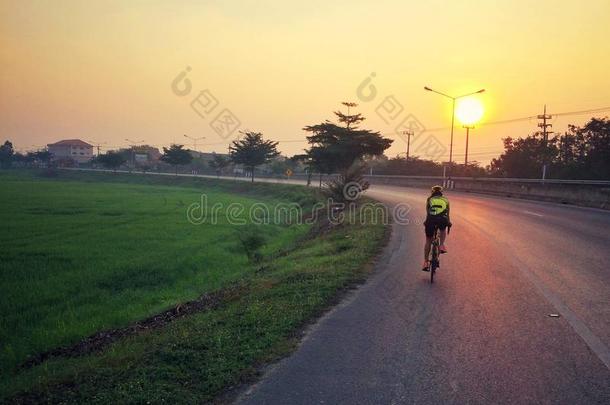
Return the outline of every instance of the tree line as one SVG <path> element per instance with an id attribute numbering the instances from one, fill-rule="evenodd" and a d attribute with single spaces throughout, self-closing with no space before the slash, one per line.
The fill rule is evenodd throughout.
<path id="1" fill-rule="evenodd" d="M 384 138 L 379 132 L 358 128 L 365 119 L 361 114 L 346 114 L 341 111 L 334 111 L 336 122 L 327 121 L 302 128 L 307 134 L 308 147 L 303 153 L 284 160 L 275 159 L 280 155 L 277 149 L 278 142 L 265 139 L 262 133 L 251 131 L 242 132 L 240 138 L 231 142 L 228 157 L 216 154 L 208 164 L 210 169 L 220 175 L 231 165 L 241 165 L 254 182 L 255 170 L 262 165 L 268 165 L 273 174 L 282 174 L 289 169 L 293 171 L 304 168 L 310 184 L 314 175 L 319 175 L 320 186 L 323 174 L 337 174 L 343 183 L 354 181 L 366 188 L 363 173 L 370 170 L 379 175 L 410 175 L 439 176 L 445 173 L 455 177 L 495 177 L 540 178 L 543 165 L 547 165 L 547 177 L 569 179 L 610 179 L 610 120 L 606 118 L 593 118 L 583 126 L 570 125 L 565 133 L 556 135 L 546 140 L 538 133 L 519 138 L 503 137 L 504 152 L 484 168 L 475 161 L 466 166 L 454 163 L 450 166 L 415 156 L 408 159 L 404 157 L 387 158 L 384 153 L 392 143 L 392 139 Z M 47 151 L 30 152 L 23 154 L 14 151 L 11 141 L 6 141 L 0 148 L 0 166 L 7 169 L 14 161 L 25 164 L 36 163 L 50 164 L 53 156 Z M 180 167 L 190 164 L 194 157 L 183 145 L 173 144 L 163 150 L 161 161 L 172 166 L 177 174 Z M 114 170 L 127 162 L 127 155 L 119 151 L 110 151 L 95 158 L 95 162 Z M 344 107 L 356 107 L 355 103 L 343 102 Z"/>
<path id="2" fill-rule="evenodd" d="M 28 152 L 24 154 L 14 151 L 13 145 L 11 141 L 7 140 L 0 147 L 0 167 L 5 169 L 11 167 L 13 163 L 31 164 L 37 162 L 47 164 L 51 161 L 52 155 L 49 151 L 44 150 L 40 151 Z"/>
<path id="3" fill-rule="evenodd" d="M 477 162 L 472 162 L 466 165 L 454 163 L 450 165 L 415 157 L 406 158 L 397 156 L 389 159 L 384 156 L 368 161 L 368 166 L 375 174 L 386 175 L 441 176 L 443 172 L 454 177 L 491 177 L 514 178 L 541 178 L 544 164 L 547 168 L 545 177 L 560 179 L 575 179 L 610 180 L 610 119 L 606 118 L 591 118 L 584 126 L 569 125 L 567 132 L 550 137 L 546 142 L 541 133 L 534 133 L 521 138 L 503 137 L 504 151 L 488 165 L 484 167 Z"/>
<path id="4" fill-rule="evenodd" d="M 512 177 L 533 178 L 540 177 L 542 166 L 546 164 L 548 168 L 548 176 L 552 178 L 575 179 L 599 179 L 606 180 L 610 179 L 610 119 L 606 118 L 592 118 L 583 126 L 570 125 L 565 133 L 556 135 L 545 141 L 541 134 L 533 134 L 523 138 L 514 139 L 510 137 L 504 138 L 504 151 L 500 157 L 493 159 L 488 169 L 489 175 L 499 177 Z"/>
<path id="5" fill-rule="evenodd" d="M 327 121 L 318 124 L 306 126 L 304 130 L 311 134 L 306 138 L 309 146 L 304 152 L 282 162 L 273 160 L 281 154 L 277 149 L 278 142 L 265 139 L 262 133 L 253 131 L 241 132 L 241 136 L 230 143 L 228 159 L 221 155 L 215 155 L 209 165 L 219 176 L 228 165 L 240 165 L 254 182 L 256 168 L 273 161 L 271 168 L 273 172 L 280 173 L 300 165 L 304 166 L 310 178 L 314 173 L 323 174 L 339 174 L 333 184 L 339 191 L 344 183 L 357 182 L 363 190 L 367 187 L 362 175 L 366 167 L 366 159 L 382 156 L 393 140 L 382 137 L 380 133 L 357 127 L 365 118 L 360 114 L 346 114 L 340 111 L 334 111 L 338 123 Z M 189 164 L 193 158 L 190 152 L 183 145 L 173 144 L 168 148 L 163 148 L 162 161 L 173 166 L 177 175 L 179 167 Z M 106 167 L 116 169 L 126 162 L 124 155 L 112 151 L 96 158 L 96 161 Z M 356 104 L 347 102 L 342 105 L 355 108 Z M 337 191 L 337 197 L 341 200 L 341 195 Z"/>

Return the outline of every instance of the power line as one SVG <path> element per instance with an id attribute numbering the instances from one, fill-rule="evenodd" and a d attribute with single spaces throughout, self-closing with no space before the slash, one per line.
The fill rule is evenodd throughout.
<path id="1" fill-rule="evenodd" d="M 286 143 L 303 142 L 307 142 L 307 140 L 305 139 L 293 139 L 291 140 L 279 140 L 276 142 L 282 143 Z M 221 145 L 225 145 L 228 143 L 226 142 L 217 142 L 215 143 L 205 143 L 200 145 L 203 146 L 210 146 Z"/>
<path id="2" fill-rule="evenodd" d="M 496 125 L 506 124 L 525 121 L 529 121 L 538 119 L 538 115 L 529 116 L 509 119 L 492 121 L 480 123 L 479 126 Z M 610 106 L 606 107 L 557 113 L 552 114 L 554 117 L 579 115 L 609 111 L 610 111 Z M 98 155 L 101 148 L 105 150 L 126 148 L 124 145 L 106 145 L 102 147 L 103 143 L 94 142 L 98 150 Z M 278 143 L 306 143 L 307 139 L 289 139 L 287 140 L 279 140 Z M 450 127 L 441 127 L 437 128 L 425 129 L 423 132 L 436 132 L 450 129 Z M 200 146 L 207 146 L 226 145 L 231 142 L 224 141 L 224 142 L 204 143 Z M 149 144 L 149 145 L 160 149 L 164 146 L 160 144 Z M 391 136 L 395 136 L 397 133 L 381 133 L 381 135 Z M 43 149 L 46 145 L 42 145 L 38 146 Z M 37 147 L 37 145 L 30 145 L 32 146 Z"/>
<path id="3" fill-rule="evenodd" d="M 475 152 L 473 153 L 469 152 L 469 155 L 486 156 L 484 155 L 491 156 L 496 156 L 500 153 L 497 152 Z M 465 153 L 459 154 L 455 154 L 454 152 L 454 155 L 459 156 L 465 156 Z M 501 153 L 503 152 L 499 152 Z"/>
<path id="4" fill-rule="evenodd" d="M 197 141 L 202 140 L 207 138 L 205 136 L 201 137 L 192 137 L 188 135 L 184 134 L 184 138 L 185 137 L 193 141 L 193 150 L 196 151 L 197 151 Z"/>
<path id="5" fill-rule="evenodd" d="M 577 115 L 600 112 L 609 111 L 610 107 L 605 107 L 601 108 L 585 110 L 571 112 L 561 113 L 556 113 L 552 115 L 556 116 Z"/>
<path id="6" fill-rule="evenodd" d="M 480 123 L 479 126 L 494 125 L 504 124 L 525 121 L 530 121 L 536 119 L 538 119 L 538 115 L 531 116 L 509 119 L 485 122 Z M 610 105 L 609 107 L 605 107 L 593 109 L 574 111 L 569 112 L 553 113 L 552 115 L 556 117 L 559 116 L 563 116 L 580 115 L 599 112 L 610 111 Z M 432 132 L 445 130 L 449 130 L 451 127 L 440 127 L 438 128 L 426 129 L 422 132 Z M 383 135 L 389 135 L 388 133 Z"/>

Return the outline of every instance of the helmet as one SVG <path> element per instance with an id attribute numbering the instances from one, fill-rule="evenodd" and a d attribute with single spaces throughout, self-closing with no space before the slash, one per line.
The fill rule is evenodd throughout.
<path id="1" fill-rule="evenodd" d="M 431 193 L 442 193 L 443 189 L 443 187 L 439 185 L 436 185 L 431 188 Z"/>

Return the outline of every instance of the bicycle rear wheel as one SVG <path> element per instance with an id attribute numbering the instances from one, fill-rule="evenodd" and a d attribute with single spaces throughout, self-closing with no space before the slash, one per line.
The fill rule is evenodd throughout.
<path id="1" fill-rule="evenodd" d="M 434 283 L 434 278 L 436 270 L 439 266 L 439 256 L 440 252 L 439 251 L 440 241 L 438 232 L 439 232 L 437 227 L 434 234 L 434 238 L 432 242 L 432 255 L 430 263 L 430 279 L 431 283 Z"/>

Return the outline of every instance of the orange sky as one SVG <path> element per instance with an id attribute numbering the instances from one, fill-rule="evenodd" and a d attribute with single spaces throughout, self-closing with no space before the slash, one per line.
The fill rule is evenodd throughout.
<path id="1" fill-rule="evenodd" d="M 480 99 L 487 108 L 482 122 L 537 115 L 546 102 L 551 113 L 610 106 L 610 1 L 425 1 L 314 1 L 301 2 L 261 0 L 226 1 L 0 1 L 0 138 L 12 140 L 18 149 L 31 150 L 60 139 L 73 138 L 106 142 L 106 147 L 125 146 L 125 137 L 159 146 L 187 141 L 182 134 L 207 137 L 200 149 L 207 151 L 225 151 L 228 143 L 208 125 L 216 114 L 227 107 L 241 122 L 241 129 L 257 130 L 280 143 L 281 152 L 291 155 L 305 148 L 303 126 L 328 119 L 343 100 L 360 102 L 359 110 L 369 118 L 361 125 L 397 139 L 387 155 L 404 152 L 405 142 L 393 133 L 398 121 L 385 122 L 375 111 L 385 97 L 392 96 L 404 107 L 399 119 L 412 113 L 427 129 L 446 128 L 450 121 L 450 101 L 423 90 L 424 84 L 452 95 L 486 88 Z M 502 149 L 501 137 L 524 135 L 536 129 L 534 120 L 505 125 L 483 126 L 471 132 L 470 159 L 486 162 Z M 190 102 L 205 88 L 219 101 L 209 116 L 201 117 L 191 109 Z M 191 93 L 181 98 L 172 92 L 171 82 L 186 66 L 190 66 Z M 356 88 L 373 72 L 377 97 L 371 101 L 359 101 Z M 454 159 L 461 161 L 464 151 L 464 129 L 456 125 Z M 554 130 L 564 130 L 568 123 L 584 123 L 588 115 L 555 118 Z M 449 129 L 431 131 L 443 146 L 449 143 Z"/>

